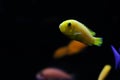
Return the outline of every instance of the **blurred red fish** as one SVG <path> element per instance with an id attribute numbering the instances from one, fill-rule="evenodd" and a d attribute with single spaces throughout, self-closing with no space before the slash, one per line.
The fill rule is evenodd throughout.
<path id="1" fill-rule="evenodd" d="M 67 79 L 72 80 L 72 76 L 64 71 L 56 68 L 47 68 L 45 69 L 41 70 L 43 71 L 38 72 L 36 76 L 37 80 L 42 80 L 40 79 L 44 80 L 53 79 L 59 79 L 57 80 L 61 79 L 64 79 L 69 80 Z"/>
<path id="2" fill-rule="evenodd" d="M 74 40 L 73 40 L 66 46 L 61 47 L 56 50 L 55 50 L 54 54 L 54 58 L 60 58 L 66 55 L 72 55 L 76 54 L 80 52 L 87 47 L 87 45 L 81 42 Z"/>

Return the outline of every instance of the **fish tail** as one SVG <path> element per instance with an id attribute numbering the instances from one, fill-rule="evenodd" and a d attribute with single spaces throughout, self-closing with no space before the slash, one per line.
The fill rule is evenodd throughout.
<path id="1" fill-rule="evenodd" d="M 99 46 L 101 46 L 103 42 L 103 38 L 97 37 L 95 37 L 94 45 Z"/>

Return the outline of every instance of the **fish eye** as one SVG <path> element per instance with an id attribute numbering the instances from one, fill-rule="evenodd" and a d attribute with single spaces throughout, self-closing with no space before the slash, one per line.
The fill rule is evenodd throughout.
<path id="1" fill-rule="evenodd" d="M 68 27 L 69 27 L 73 24 L 70 23 L 68 23 Z"/>

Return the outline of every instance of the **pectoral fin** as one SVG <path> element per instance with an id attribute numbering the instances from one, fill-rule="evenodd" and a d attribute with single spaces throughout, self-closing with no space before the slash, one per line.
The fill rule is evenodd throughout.
<path id="1" fill-rule="evenodd" d="M 78 35 L 82 33 L 79 32 L 75 32 L 74 35 Z"/>

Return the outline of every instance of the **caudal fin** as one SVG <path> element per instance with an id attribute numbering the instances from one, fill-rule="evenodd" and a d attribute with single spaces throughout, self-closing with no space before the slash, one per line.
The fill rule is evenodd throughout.
<path id="1" fill-rule="evenodd" d="M 101 46 L 103 42 L 103 38 L 97 37 L 95 37 L 95 40 L 94 45 L 99 46 Z"/>

